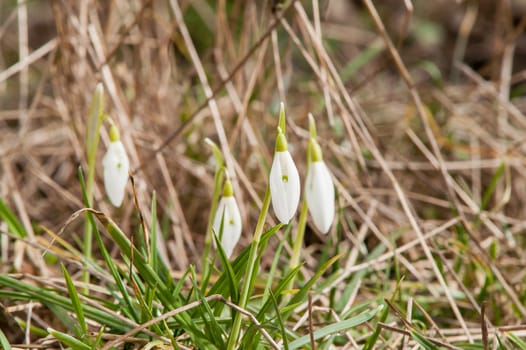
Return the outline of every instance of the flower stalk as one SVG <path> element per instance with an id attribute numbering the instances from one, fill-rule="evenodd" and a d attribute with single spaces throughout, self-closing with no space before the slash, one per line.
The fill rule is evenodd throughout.
<path id="1" fill-rule="evenodd" d="M 201 288 L 204 293 L 208 284 L 209 277 L 210 277 L 212 261 L 210 252 L 213 242 L 213 226 L 215 213 L 216 213 L 221 193 L 221 185 L 223 182 L 225 170 L 224 163 L 224 159 L 218 146 L 209 138 L 205 138 L 205 143 L 211 147 L 214 156 L 216 160 L 216 169 L 214 179 L 214 191 L 213 191 L 211 207 L 209 215 L 206 233 L 204 245 L 204 251 L 202 259 L 202 269 Z"/>
<path id="2" fill-rule="evenodd" d="M 263 233 L 263 229 L 271 202 L 271 200 L 274 207 L 273 197 L 275 193 L 283 200 L 290 200 L 288 196 L 283 196 L 283 193 L 276 193 L 275 188 L 273 192 L 272 176 L 272 172 L 274 168 L 274 162 L 269 177 L 269 183 L 266 190 L 262 206 L 258 219 L 249 253 L 248 262 L 242 287 L 239 303 L 239 307 L 245 309 L 247 305 L 249 298 L 253 288 L 253 277 L 257 272 L 257 254 L 261 237 Z M 276 153 L 281 152 L 288 152 L 286 139 L 284 134 L 286 126 L 284 107 L 283 102 L 281 105 L 276 141 Z M 239 312 L 235 314 L 234 321 L 226 350 L 232 350 L 236 348 L 241 329 L 242 316 Z M 293 168 L 296 172 L 295 176 L 291 168 L 286 168 L 290 165 L 280 168 L 278 173 L 280 176 L 287 175 L 289 176 L 288 180 L 290 181 L 291 177 L 297 176 L 298 187 L 297 189 L 299 201 L 299 176 L 294 164 Z M 294 211 L 298 204 L 296 200 Z M 280 182 L 283 178 L 279 178 Z M 273 208 L 276 212 L 276 207 Z"/>
<path id="3" fill-rule="evenodd" d="M 103 112 L 104 100 L 104 91 L 102 83 L 98 83 L 93 96 L 88 117 L 88 127 L 86 141 L 87 159 L 88 163 L 86 189 L 87 199 L 90 206 L 92 205 L 93 199 L 93 191 L 95 179 L 95 174 L 96 156 L 100 135 L 100 127 L 105 116 Z M 86 219 L 84 229 L 84 236 L 83 253 L 86 261 L 90 261 L 92 257 L 92 228 L 90 220 Z M 90 278 L 89 270 L 85 268 L 82 274 L 82 280 L 86 286 L 88 286 Z M 83 288 L 84 293 L 88 294 L 88 287 Z"/>

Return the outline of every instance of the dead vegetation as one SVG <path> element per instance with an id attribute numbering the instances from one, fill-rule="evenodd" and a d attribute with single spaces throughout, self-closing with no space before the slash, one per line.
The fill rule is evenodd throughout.
<path id="1" fill-rule="evenodd" d="M 300 333 L 309 333 L 307 309 L 315 329 L 331 323 L 365 301 L 389 299 L 387 316 L 374 318 L 367 326 L 341 333 L 345 340 L 340 348 L 427 348 L 424 341 L 453 350 L 471 342 L 474 349 L 525 347 L 526 290 L 525 285 L 526 151 L 525 42 L 526 10 L 521 1 L 438 1 L 427 7 L 416 1 L 285 1 L 179 1 L 173 0 L 99 1 L 83 0 L 76 2 L 55 0 L 0 3 L 0 198 L 16 214 L 28 237 L 16 237 L 5 217 L 0 222 L 2 272 L 44 287 L 64 286 L 59 264 L 41 253 L 46 250 L 67 266 L 75 281 L 79 279 L 83 261 L 68 252 L 61 240 L 78 247 L 82 242 L 84 216 L 69 220 L 83 205 L 76 167 L 87 167 L 85 147 L 87 116 L 96 83 L 105 84 L 106 112 L 121 129 L 123 143 L 129 152 L 138 204 L 148 227 L 152 227 L 151 195 L 157 192 L 159 228 L 163 235 L 165 254 L 173 275 L 179 279 L 192 263 L 199 268 L 214 179 L 212 156 L 202 139 L 213 138 L 222 149 L 245 224 L 238 253 L 250 243 L 267 182 L 280 101 L 285 101 L 291 150 L 302 175 L 305 171 L 305 150 L 309 111 L 317 117 L 318 132 L 327 163 L 335 177 L 338 196 L 338 222 L 327 237 L 307 230 L 302 282 L 308 280 L 329 257 L 342 254 L 337 264 L 326 273 L 327 280 L 313 288 L 313 304 L 302 303 L 286 325 Z M 56 327 L 45 308 L 8 298 L 9 287 L 0 285 L 3 309 L 0 315 L 0 327 L 17 347 L 45 346 L 50 338 L 10 331 L 11 316 L 41 328 Z M 97 170 L 94 208 L 110 216 L 129 237 L 138 231 L 139 219 L 131 188 L 122 208 L 111 208 L 102 189 L 101 170 Z M 286 240 L 278 270 L 291 252 L 288 230 L 270 241 L 260 269 L 268 273 L 281 240 Z M 103 127 L 98 155 L 99 163 L 109 138 Z M 117 260 L 120 251 L 108 244 L 111 255 Z M 374 343 L 366 345 L 376 329 L 380 330 Z"/>

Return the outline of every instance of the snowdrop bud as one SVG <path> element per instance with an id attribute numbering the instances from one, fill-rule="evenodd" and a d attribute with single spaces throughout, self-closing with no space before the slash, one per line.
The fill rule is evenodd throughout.
<path id="1" fill-rule="evenodd" d="M 334 218 L 335 208 L 334 202 L 335 198 L 334 186 L 331 175 L 325 163 L 322 158 L 321 148 L 315 140 L 311 138 L 309 142 L 310 152 L 310 162 L 305 185 L 305 191 L 306 199 L 309 211 L 313 219 L 315 226 L 324 234 L 328 232 Z"/>
<path id="2" fill-rule="evenodd" d="M 106 192 L 111 202 L 114 206 L 118 207 L 122 204 L 124 197 L 126 184 L 128 180 L 129 162 L 125 149 L 120 139 L 118 129 L 113 123 L 110 129 L 110 144 L 106 153 L 103 159 L 103 163 L 104 181 Z"/>
<path id="3" fill-rule="evenodd" d="M 227 180 L 224 187 L 223 194 L 218 206 L 213 223 L 213 229 L 216 235 L 220 235 L 222 232 L 221 241 L 221 245 L 228 259 L 230 257 L 240 237 L 242 228 L 241 217 L 240 212 L 234 197 L 233 196 L 233 191 L 231 181 Z M 221 228 L 221 223 L 223 223 L 222 231 Z"/>
<path id="4" fill-rule="evenodd" d="M 282 224 L 288 224 L 294 215 L 298 206 L 300 195 L 300 181 L 298 172 L 294 162 L 287 148 L 287 142 L 285 136 L 278 126 L 278 134 L 276 140 L 276 148 L 269 178 L 269 182 L 272 204 L 275 214 Z"/>

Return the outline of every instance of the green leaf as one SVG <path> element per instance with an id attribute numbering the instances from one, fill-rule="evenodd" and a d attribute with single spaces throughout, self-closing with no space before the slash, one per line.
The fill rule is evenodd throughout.
<path id="1" fill-rule="evenodd" d="M 79 340 L 69 335 L 52 329 L 48 329 L 49 334 L 50 334 L 57 339 L 74 350 L 92 350 L 92 347 L 85 344 Z"/>
<path id="2" fill-rule="evenodd" d="M 87 217 L 93 229 L 94 235 L 105 262 L 109 269 L 111 274 L 122 297 L 123 304 L 127 312 L 127 314 L 131 316 L 135 322 L 139 322 L 140 318 L 131 300 L 129 293 L 123 283 L 123 280 L 116 267 L 112 258 L 106 249 L 99 230 L 96 224 L 94 217 L 91 212 L 87 212 Z M 78 170 L 84 204 L 89 208 L 90 205 L 85 185 L 82 169 L 79 166 L 79 170 Z"/>
<path id="3" fill-rule="evenodd" d="M 476 343 L 472 344 L 468 343 L 461 343 L 457 344 L 456 342 L 455 346 L 462 349 L 469 350 L 484 350 L 484 345 Z"/>
<path id="4" fill-rule="evenodd" d="M 439 347 L 433 343 L 424 336 L 414 331 L 410 331 L 411 337 L 426 350 L 439 350 Z"/>
<path id="5" fill-rule="evenodd" d="M 306 296 L 309 291 L 319 278 L 324 274 L 326 270 L 330 268 L 340 257 L 339 255 L 335 256 L 330 259 L 318 269 L 312 278 L 296 293 L 289 303 L 289 305 L 282 310 L 283 317 L 286 321 L 290 317 L 293 311 L 296 306 L 296 304 L 300 303 L 304 301 Z"/>
<path id="6" fill-rule="evenodd" d="M 374 316 L 385 306 L 381 305 L 371 310 L 367 311 L 349 319 L 338 322 L 322 328 L 315 331 L 313 335 L 314 339 L 318 340 L 332 334 L 343 331 L 347 330 L 350 328 L 355 327 L 368 321 L 374 317 Z M 295 340 L 289 344 L 289 350 L 297 349 L 307 345 L 310 343 L 310 335 L 308 334 Z"/>
<path id="7" fill-rule="evenodd" d="M 78 293 L 68 272 L 64 265 L 61 265 L 62 270 L 65 280 L 68 291 L 72 304 L 75 314 L 76 314 L 78 323 L 80 327 L 80 332 L 79 336 L 82 337 L 87 336 L 88 332 L 88 328 L 85 320 L 84 313 L 82 306 L 79 299 Z"/>
<path id="8" fill-rule="evenodd" d="M 7 350 L 11 350 L 12 348 L 10 346 L 9 342 L 7 338 L 1 329 L 0 330 L 0 344 L 2 348 L 2 349 Z"/>
<path id="9" fill-rule="evenodd" d="M 240 275 L 245 271 L 248 258 L 252 243 L 245 248 L 231 264 L 233 270 L 237 279 L 240 280 L 242 276 Z M 229 289 L 227 272 L 225 270 L 218 279 L 205 295 L 220 294 L 228 298 L 228 293 Z M 267 231 L 263 234 L 261 238 L 260 245 L 261 250 L 263 250 L 271 236 L 275 234 L 275 232 L 283 225 L 276 225 L 276 226 Z"/>
<path id="10" fill-rule="evenodd" d="M 518 347 L 518 348 L 522 350 L 526 350 L 526 342 L 514 334 L 512 333 L 508 333 L 507 336 L 508 339 Z"/>
<path id="11" fill-rule="evenodd" d="M 201 315 L 201 317 L 205 326 L 205 333 L 208 337 L 210 342 L 220 349 L 224 349 L 226 345 L 224 341 L 224 337 L 226 335 L 222 328 L 219 324 L 216 318 L 210 305 L 204 296 L 196 282 L 195 273 L 192 267 L 192 282 L 194 289 L 197 294 L 198 298 L 202 304 L 198 309 Z"/>
<path id="12" fill-rule="evenodd" d="M 497 169 L 495 173 L 492 177 L 485 192 L 484 193 L 481 203 L 481 210 L 485 210 L 496 188 L 500 178 L 501 178 L 504 173 L 505 167 L 505 163 L 502 163 Z"/>
<path id="13" fill-rule="evenodd" d="M 16 295 L 19 300 L 29 300 L 38 301 L 49 306 L 54 306 L 74 312 L 75 311 L 70 298 L 59 295 L 56 292 L 21 281 L 18 280 L 7 275 L 0 274 L 0 287 L 9 288 L 20 294 L 11 294 L 14 298 Z M 122 332 L 128 331 L 131 327 L 120 319 L 104 311 L 89 305 L 84 305 L 84 315 L 88 318 L 112 328 L 117 331 Z"/>
<path id="14" fill-rule="evenodd" d="M 9 231 L 15 235 L 21 238 L 27 237 L 27 234 L 22 224 L 21 224 L 13 213 L 4 202 L 0 199 L 0 216 L 7 224 Z"/>
<path id="15" fill-rule="evenodd" d="M 234 303 L 238 303 L 239 299 L 239 289 L 238 278 L 236 278 L 234 271 L 230 263 L 228 258 L 225 253 L 219 238 L 223 235 L 223 227 L 224 215 L 221 221 L 219 236 L 213 233 L 213 237 L 216 243 L 217 250 L 219 254 L 221 262 L 226 273 L 227 278 L 230 289 L 230 295 L 231 299 Z"/>
<path id="16" fill-rule="evenodd" d="M 277 319 L 283 341 L 283 346 L 284 350 L 289 350 L 289 346 L 287 336 L 285 329 L 284 324 L 279 311 L 279 306 L 274 294 L 270 291 L 270 300 L 272 301 L 277 317 Z"/>

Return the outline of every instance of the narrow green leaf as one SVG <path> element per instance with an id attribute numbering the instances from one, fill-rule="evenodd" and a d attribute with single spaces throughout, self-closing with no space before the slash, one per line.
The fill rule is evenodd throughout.
<path id="1" fill-rule="evenodd" d="M 0 218 L 7 223 L 7 226 L 10 232 L 19 237 L 24 238 L 28 236 L 23 226 L 6 204 L 5 204 L 0 197 Z"/>
<path id="2" fill-rule="evenodd" d="M 233 270 L 235 274 L 237 280 L 241 280 L 241 274 L 245 271 L 251 246 L 254 243 L 252 243 L 245 248 L 231 264 Z M 205 295 L 220 294 L 228 298 L 228 293 L 229 289 L 227 272 L 225 270 L 218 279 Z M 260 243 L 260 247 L 264 247 L 260 250 L 263 250 L 271 236 L 275 234 L 276 232 L 282 225 L 278 225 L 263 233 Z"/>
<path id="3" fill-rule="evenodd" d="M 520 338 L 516 335 L 512 333 L 508 333 L 507 336 L 507 338 L 519 348 L 522 350 L 526 350 L 526 342 Z"/>
<path id="4" fill-rule="evenodd" d="M 48 332 L 54 337 L 66 345 L 70 347 L 74 350 L 92 350 L 92 347 L 85 344 L 79 340 L 67 334 L 48 328 Z"/>
<path id="5" fill-rule="evenodd" d="M 467 350 L 484 350 L 484 345 L 483 345 L 479 343 L 469 344 L 471 343 L 458 343 L 460 344 L 455 343 L 455 346 L 462 349 Z"/>
<path id="6" fill-rule="evenodd" d="M 7 275 L 0 274 L 0 287 L 9 288 L 22 294 L 18 295 L 22 298 L 40 302 L 49 306 L 55 306 L 74 312 L 74 309 L 70 298 L 59 295 L 55 292 L 18 280 Z M 112 328 L 120 332 L 125 332 L 129 330 L 130 326 L 124 323 L 119 319 L 110 314 L 107 313 L 90 305 L 84 305 L 84 315 L 88 318 Z"/>
<path id="7" fill-rule="evenodd" d="M 81 337 L 87 336 L 88 330 L 87 324 L 84 316 L 84 312 L 76 289 L 70 276 L 67 270 L 63 264 L 61 264 L 62 271 L 64 276 L 69 295 L 71 300 L 74 311 L 77 317 L 78 325 L 79 323 L 81 333 Z"/>
<path id="8" fill-rule="evenodd" d="M 212 309 L 207 301 L 204 296 L 196 282 L 195 273 L 192 267 L 192 282 L 194 290 L 202 304 L 199 308 L 200 314 L 206 329 L 205 334 L 209 337 L 209 341 L 213 344 L 220 349 L 224 349 L 226 346 L 224 339 L 226 335 L 222 328 L 217 321 Z"/>
<path id="9" fill-rule="evenodd" d="M 420 334 L 414 331 L 410 331 L 411 335 L 412 338 L 425 349 L 428 350 L 439 350 L 439 347 L 427 339 L 427 338 Z"/>
<path id="10" fill-rule="evenodd" d="M 289 350 L 289 346 L 284 324 L 279 311 L 279 306 L 274 294 L 270 291 L 270 299 L 272 302 L 275 309 L 275 312 L 277 316 L 277 319 L 283 341 L 283 346 L 284 350 Z"/>
<path id="11" fill-rule="evenodd" d="M 318 340 L 332 334 L 339 332 L 344 331 L 350 328 L 355 327 L 368 321 L 374 317 L 383 307 L 383 304 L 373 309 L 365 312 L 349 319 L 338 322 L 322 328 L 315 331 L 313 335 L 314 339 Z M 305 335 L 295 340 L 289 344 L 289 350 L 297 349 L 307 345 L 310 343 L 310 335 Z"/>
<path id="12" fill-rule="evenodd" d="M 281 279 L 279 283 L 273 291 L 267 290 L 269 297 L 263 299 L 264 301 L 257 314 L 256 319 L 262 323 L 264 323 L 269 308 L 273 305 L 273 301 L 270 297 L 271 292 L 274 296 L 279 295 L 287 288 L 290 282 L 296 275 L 301 269 L 302 265 L 300 265 L 290 271 L 286 276 Z M 261 335 L 254 327 L 248 329 L 246 334 L 244 338 L 244 344 L 243 348 L 251 349 L 256 348 L 256 344 L 260 341 Z M 277 316 L 281 318 L 281 315 Z"/>
<path id="13" fill-rule="evenodd" d="M 219 253 L 220 259 L 227 276 L 228 283 L 230 287 L 230 298 L 234 303 L 238 303 L 239 299 L 239 281 L 236 277 L 233 269 L 230 263 L 228 258 L 225 253 L 220 241 L 219 237 L 223 235 L 223 222 L 224 218 L 222 218 L 219 235 L 218 237 L 214 232 L 213 237 L 216 243 L 217 250 Z"/>
<path id="14" fill-rule="evenodd" d="M 321 277 L 325 272 L 328 269 L 341 257 L 338 255 L 330 259 L 318 269 L 314 275 L 294 296 L 289 303 L 289 305 L 282 310 L 283 319 L 286 320 L 290 317 L 293 311 L 297 304 L 304 301 L 308 292 L 312 287 Z"/>
<path id="15" fill-rule="evenodd" d="M 2 349 L 7 350 L 11 350 L 12 348 L 10 346 L 9 342 L 7 338 L 3 332 L 1 328 L 0 330 L 0 344 L 2 348 Z"/>
<path id="16" fill-rule="evenodd" d="M 109 269 L 111 274 L 122 297 L 122 300 L 128 314 L 131 315 L 135 322 L 139 322 L 140 318 L 132 302 L 128 292 L 122 281 L 122 279 L 114 262 L 107 250 L 102 239 L 100 232 L 96 224 L 94 217 L 91 212 L 87 212 L 87 217 L 90 222 L 93 229 L 94 235 L 105 262 Z M 84 204 L 89 208 L 90 205 L 86 190 L 82 169 L 79 166 L 79 177 Z"/>
<path id="17" fill-rule="evenodd" d="M 502 163 L 497 169 L 491 179 L 483 196 L 481 203 L 481 210 L 485 210 L 496 188 L 500 178 L 501 178 L 504 173 L 505 167 L 505 163 Z"/>

